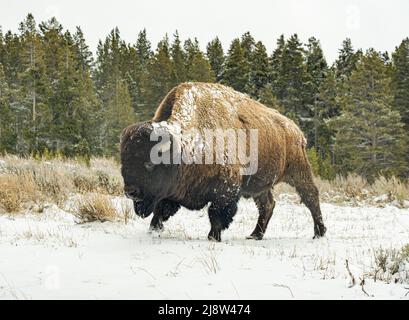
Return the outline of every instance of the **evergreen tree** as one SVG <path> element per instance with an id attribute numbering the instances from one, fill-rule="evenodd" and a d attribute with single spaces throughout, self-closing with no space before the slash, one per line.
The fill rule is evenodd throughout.
<path id="1" fill-rule="evenodd" d="M 135 112 L 140 115 L 137 120 L 147 120 L 149 114 L 152 107 L 147 104 L 148 95 L 149 87 L 149 72 L 148 67 L 150 63 L 153 56 L 153 53 L 151 49 L 151 45 L 147 38 L 146 30 L 144 28 L 138 35 L 137 42 L 135 46 L 137 62 L 132 70 L 133 72 L 133 76 L 134 86 L 128 86 L 132 97 Z"/>
<path id="2" fill-rule="evenodd" d="M 138 37 L 137 42 L 135 46 L 140 64 L 142 66 L 146 69 L 153 55 L 151 48 L 151 44 L 147 38 L 147 36 L 146 29 L 143 29 L 138 35 Z"/>
<path id="3" fill-rule="evenodd" d="M 117 157 L 119 153 L 120 134 L 125 127 L 131 124 L 135 121 L 135 115 L 131 105 L 131 99 L 126 82 L 122 80 L 118 80 L 115 85 L 114 92 L 109 101 L 106 117 L 107 123 L 107 133 L 105 142 L 105 153 L 111 156 Z"/>
<path id="4" fill-rule="evenodd" d="M 396 49 L 393 55 L 393 71 L 392 75 L 394 96 L 394 100 L 393 102 L 394 108 L 400 112 L 402 119 L 406 126 L 407 130 L 409 130 L 409 38 L 405 38 L 402 42 Z"/>
<path id="5" fill-rule="evenodd" d="M 75 48 L 76 56 L 77 68 L 83 72 L 88 74 L 90 70 L 93 63 L 93 57 L 92 53 L 89 48 L 89 47 L 86 43 L 83 32 L 81 28 L 77 26 L 75 34 L 73 35 L 73 39 Z"/>
<path id="6" fill-rule="evenodd" d="M 266 87 L 269 82 L 270 75 L 269 64 L 269 60 L 267 52 L 265 47 L 262 42 L 257 42 L 251 57 L 250 74 L 247 92 L 256 99 L 260 99 L 261 95 L 261 91 Z"/>
<path id="7" fill-rule="evenodd" d="M 336 71 L 336 75 L 338 80 L 343 81 L 350 76 L 353 71 L 355 70 L 360 54 L 359 52 L 355 52 L 352 45 L 351 39 L 348 38 L 343 41 L 341 49 L 339 51 L 339 55 L 335 63 Z"/>
<path id="8" fill-rule="evenodd" d="M 234 39 L 231 45 L 227 55 L 225 69 L 222 78 L 222 83 L 226 84 L 241 92 L 245 92 L 247 84 L 248 68 L 244 55 L 244 51 L 242 47 L 239 39 Z"/>
<path id="9" fill-rule="evenodd" d="M 149 117 L 153 116 L 154 112 L 161 101 L 169 91 L 174 85 L 173 78 L 173 66 L 172 61 L 170 56 L 169 43 L 167 36 L 163 40 L 159 42 L 157 50 L 149 66 L 149 86 L 147 100 L 147 105 L 148 107 L 146 111 Z"/>
<path id="10" fill-rule="evenodd" d="M 370 49 L 363 57 L 347 81 L 348 94 L 344 96 L 342 114 L 333 122 L 337 131 L 336 138 L 336 145 L 337 163 L 342 173 L 353 171 L 369 179 L 373 179 L 377 173 L 388 175 L 402 175 L 407 173 L 404 161 L 404 156 L 407 149 L 407 141 L 399 113 L 392 110 L 392 102 L 391 81 L 389 77 L 387 68 L 380 54 Z"/>
<path id="11" fill-rule="evenodd" d="M 276 47 L 270 59 L 270 80 L 273 91 L 277 98 L 281 100 L 284 96 L 285 86 L 281 83 L 282 79 L 281 75 L 282 73 L 282 59 L 286 41 L 283 34 L 277 40 Z"/>
<path id="12" fill-rule="evenodd" d="M 0 62 L 1 64 L 4 60 L 4 38 L 2 28 L 0 24 Z"/>
<path id="13" fill-rule="evenodd" d="M 16 139 L 13 129 L 12 124 L 14 122 L 12 118 L 12 113 L 9 104 L 9 88 L 7 83 L 5 77 L 2 64 L 0 62 L 0 153 L 9 152 L 15 151 L 15 147 Z"/>
<path id="14" fill-rule="evenodd" d="M 330 69 L 326 72 L 325 79 L 320 84 L 314 111 L 315 110 L 317 119 L 316 134 L 317 139 L 315 142 L 320 157 L 324 159 L 330 159 L 331 164 L 333 161 L 333 155 L 330 154 L 333 150 L 332 145 L 333 147 L 335 133 L 332 129 L 330 123 L 332 119 L 340 115 L 340 105 L 338 101 L 338 90 L 335 72 L 335 69 Z"/>
<path id="15" fill-rule="evenodd" d="M 46 70 L 44 62 L 44 54 L 42 41 L 38 32 L 34 18 L 30 13 L 20 25 L 20 71 L 18 74 L 19 87 L 18 92 L 15 96 L 18 100 L 21 109 L 20 116 L 22 131 L 27 144 L 28 152 L 39 151 L 39 142 L 47 138 L 49 122 L 45 121 L 49 113 L 49 109 L 47 104 L 46 89 L 47 83 Z"/>
<path id="16" fill-rule="evenodd" d="M 259 91 L 259 96 L 258 98 L 260 102 L 266 106 L 277 110 L 282 113 L 284 113 L 284 110 L 282 106 L 274 94 L 274 90 L 271 83 L 268 83 L 266 86 Z"/>
<path id="17" fill-rule="evenodd" d="M 199 43 L 196 39 L 192 40 L 188 39 L 185 43 L 184 47 L 186 52 L 186 62 L 187 78 L 189 81 L 210 82 L 215 82 L 215 76 L 212 70 L 211 66 L 209 62 L 206 58 L 204 54 L 200 49 Z"/>
<path id="18" fill-rule="evenodd" d="M 395 111 L 396 109 L 399 113 L 405 126 L 406 135 L 409 136 L 409 38 L 405 38 L 402 42 L 396 49 L 392 56 L 393 60 L 392 74 L 393 92 L 394 96 L 393 105 Z M 409 151 L 407 148 L 406 152 L 406 156 L 407 164 L 409 164 Z"/>
<path id="19" fill-rule="evenodd" d="M 176 84 L 184 82 L 187 80 L 186 59 L 185 55 L 182 48 L 181 43 L 178 32 L 176 31 L 174 35 L 174 41 L 171 48 L 171 55 L 173 66 L 174 77 L 173 82 Z"/>
<path id="20" fill-rule="evenodd" d="M 221 43 L 218 37 L 217 37 L 207 44 L 207 57 L 208 59 L 214 74 L 216 78 L 216 81 L 219 82 L 222 80 L 222 76 L 224 71 L 224 66 L 225 58 L 223 48 Z"/>
<path id="21" fill-rule="evenodd" d="M 306 104 L 308 105 L 308 109 L 312 110 L 313 118 L 312 128 L 306 132 L 308 134 L 307 139 L 310 140 L 312 145 L 314 145 L 316 151 L 319 152 L 321 148 L 318 143 L 320 133 L 319 128 L 322 124 L 322 120 L 320 113 L 320 109 L 323 105 L 319 106 L 319 93 L 320 87 L 324 80 L 328 69 L 326 61 L 322 50 L 319 41 L 312 36 L 308 41 L 306 56 L 307 80 L 306 84 L 306 89 L 308 92 L 306 95 L 307 99 Z"/>
<path id="22" fill-rule="evenodd" d="M 285 114 L 299 124 L 305 132 L 310 132 L 313 116 L 311 108 L 307 101 L 308 95 L 306 84 L 308 80 L 308 74 L 304 58 L 305 52 L 297 35 L 293 34 L 282 48 L 280 45 L 277 49 L 283 52 L 275 53 L 276 59 L 274 63 L 274 87 L 276 95 L 285 110 Z M 282 38 L 278 39 L 281 43 Z"/>

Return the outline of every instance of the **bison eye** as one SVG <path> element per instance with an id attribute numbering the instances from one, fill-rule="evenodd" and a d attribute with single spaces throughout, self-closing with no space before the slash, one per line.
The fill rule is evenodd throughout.
<path id="1" fill-rule="evenodd" d="M 155 165 L 153 163 L 149 162 L 145 162 L 144 165 L 147 170 L 147 171 L 151 172 L 154 168 Z"/>

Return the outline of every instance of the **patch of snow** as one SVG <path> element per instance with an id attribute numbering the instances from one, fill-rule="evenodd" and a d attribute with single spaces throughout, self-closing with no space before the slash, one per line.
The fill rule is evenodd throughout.
<path id="1" fill-rule="evenodd" d="M 47 207 L 44 214 L 0 216 L 0 298 L 39 299 L 87 298 L 92 299 L 116 298 L 147 299 L 313 299 L 408 299 L 405 283 L 390 284 L 365 278 L 365 290 L 371 297 L 366 296 L 359 285 L 349 286 L 350 278 L 345 266 L 345 260 L 349 261 L 350 270 L 357 280 L 372 268 L 374 256 L 374 250 L 378 247 L 399 249 L 408 242 L 409 222 L 409 210 L 388 206 L 381 208 L 367 206 L 351 207 L 322 204 L 324 220 L 328 229 L 326 237 L 313 241 L 313 225 L 311 216 L 307 208 L 301 205 L 278 201 L 263 241 L 245 240 L 255 226 L 258 216 L 254 201 L 240 200 L 238 213 L 229 229 L 222 234 L 223 243 L 212 243 L 207 240 L 209 225 L 206 210 L 194 211 L 182 209 L 165 224 L 165 230 L 159 235 L 147 234 L 150 218 L 144 220 L 136 217 L 127 224 L 116 222 L 76 224 L 70 215 L 54 206 Z M 115 206 L 122 206 L 124 198 L 119 197 L 114 199 Z M 403 272 L 407 266 L 401 266 Z"/>
<path id="2" fill-rule="evenodd" d="M 376 202 L 386 202 L 390 199 L 389 198 L 388 194 L 383 194 L 379 196 L 378 196 L 373 199 Z"/>

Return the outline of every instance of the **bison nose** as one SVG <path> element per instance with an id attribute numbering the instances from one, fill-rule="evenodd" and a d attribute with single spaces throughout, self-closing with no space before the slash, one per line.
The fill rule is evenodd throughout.
<path id="1" fill-rule="evenodd" d="M 124 191 L 125 194 L 128 198 L 133 199 L 139 200 L 141 198 L 140 195 L 140 191 L 137 187 L 133 186 L 125 186 Z"/>

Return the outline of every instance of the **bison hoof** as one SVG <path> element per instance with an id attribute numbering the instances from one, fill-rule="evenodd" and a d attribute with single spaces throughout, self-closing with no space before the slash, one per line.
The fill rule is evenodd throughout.
<path id="1" fill-rule="evenodd" d="M 247 239 L 252 240 L 262 240 L 264 235 L 265 234 L 259 233 L 254 233 L 249 236 L 245 238 Z"/>
<path id="2" fill-rule="evenodd" d="M 208 240 L 210 241 L 221 242 L 221 231 L 215 231 L 211 230 L 208 236 Z"/>
<path id="3" fill-rule="evenodd" d="M 324 225 L 315 225 L 314 228 L 314 235 L 313 239 L 317 239 L 323 237 L 325 234 L 327 229 L 326 228 Z"/>
<path id="4" fill-rule="evenodd" d="M 164 229 L 164 227 L 162 223 L 161 224 L 153 225 L 151 225 L 149 229 L 149 233 L 161 233 Z"/>

